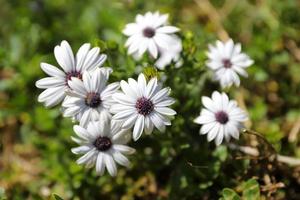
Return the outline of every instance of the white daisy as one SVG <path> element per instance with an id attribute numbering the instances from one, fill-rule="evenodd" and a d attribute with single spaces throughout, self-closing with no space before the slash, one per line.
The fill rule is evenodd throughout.
<path id="1" fill-rule="evenodd" d="M 72 77 L 68 82 L 68 84 L 71 90 L 67 93 L 70 97 L 65 99 L 62 105 L 65 108 L 63 112 L 65 117 L 71 117 L 80 122 L 80 126 L 86 127 L 89 121 L 93 120 L 94 121 L 100 120 L 105 121 L 109 120 L 112 117 L 109 111 L 110 107 L 113 102 L 111 97 L 113 93 L 117 91 L 119 87 L 119 83 L 115 82 L 106 86 L 107 80 L 108 79 L 107 70 L 103 70 L 106 68 L 99 68 L 92 72 L 85 71 L 82 76 L 82 82 L 80 79 Z"/>
<path id="2" fill-rule="evenodd" d="M 120 85 L 123 92 L 117 93 L 113 95 L 113 98 L 117 103 L 112 106 L 110 111 L 115 114 L 112 119 L 115 120 L 120 120 L 122 124 L 122 128 L 129 129 L 134 126 L 133 131 L 133 138 L 135 141 L 138 140 L 144 129 L 147 134 L 150 134 L 153 130 L 154 126 L 162 132 L 164 132 L 166 125 L 171 125 L 169 117 L 175 115 L 176 113 L 173 109 L 166 107 L 172 105 L 175 101 L 170 96 L 169 98 L 170 89 L 168 88 L 161 89 L 157 82 L 157 78 L 153 78 L 147 83 L 144 75 L 140 74 L 137 81 L 130 78 L 128 79 L 128 83 L 124 81 L 120 81 Z"/>
<path id="3" fill-rule="evenodd" d="M 163 70 L 167 65 L 171 64 L 172 61 L 175 62 L 175 67 L 179 67 L 182 65 L 182 61 L 180 55 L 180 54 L 182 50 L 182 44 L 181 39 L 176 36 L 173 36 L 173 43 L 172 41 L 167 49 L 165 49 L 159 48 L 160 55 L 159 59 L 155 62 L 155 66 L 160 69 Z"/>
<path id="4" fill-rule="evenodd" d="M 36 87 L 46 90 L 41 93 L 38 98 L 38 102 L 43 102 L 46 107 L 50 107 L 54 106 L 58 104 L 65 98 L 66 94 L 65 92 L 68 87 L 68 80 L 71 80 L 71 77 L 76 77 L 80 79 L 82 78 L 82 72 L 86 70 L 93 70 L 98 67 L 102 66 L 106 59 L 106 55 L 100 53 L 100 49 L 97 47 L 90 49 L 90 44 L 87 43 L 81 46 L 78 51 L 75 59 L 71 48 L 67 41 L 62 41 L 60 45 L 57 45 L 54 49 L 54 54 L 56 59 L 62 70 L 61 70 L 54 66 L 46 63 L 41 63 L 41 69 L 51 77 L 44 78 L 36 82 Z"/>
<path id="5" fill-rule="evenodd" d="M 227 141 L 232 137 L 238 140 L 239 136 L 239 130 L 243 127 L 242 122 L 247 121 L 247 114 L 243 110 L 238 107 L 237 102 L 233 100 L 229 100 L 227 95 L 224 93 L 220 93 L 216 91 L 212 93 L 212 98 L 206 97 L 202 97 L 202 104 L 206 107 L 201 110 L 200 116 L 195 119 L 194 122 L 202 125 L 200 130 L 200 134 L 208 134 L 207 139 L 210 143 L 214 138 L 216 145 L 220 145 L 222 143 L 224 136 Z"/>
<path id="6" fill-rule="evenodd" d="M 72 137 L 73 142 L 74 141 L 81 146 L 74 148 L 70 150 L 75 154 L 85 154 L 76 161 L 79 164 L 85 164 L 88 169 L 96 165 L 96 171 L 99 175 L 103 175 L 106 166 L 106 168 L 111 176 L 116 176 L 117 172 L 116 162 L 122 166 L 129 167 L 130 163 L 128 159 L 124 155 L 129 155 L 134 153 L 136 150 L 126 145 L 127 141 L 128 131 L 120 129 L 120 127 L 113 123 L 106 123 L 99 121 L 93 121 L 88 124 L 87 129 L 76 124 L 73 128 L 78 137 Z"/>
<path id="7" fill-rule="evenodd" d="M 241 52 L 241 43 L 234 44 L 231 38 L 227 42 L 223 42 L 219 41 L 216 42 L 216 46 L 209 45 L 209 51 L 207 55 L 209 59 L 206 63 L 207 66 L 214 71 L 214 79 L 220 82 L 221 86 L 224 88 L 229 87 L 233 84 L 240 86 L 240 80 L 238 74 L 247 77 L 248 75 L 245 69 L 253 64 L 253 60 L 250 59 L 249 56 Z"/>
<path id="8" fill-rule="evenodd" d="M 137 14 L 136 18 L 135 23 L 128 23 L 122 33 L 129 37 L 125 45 L 128 49 L 128 54 L 137 54 L 138 57 L 141 57 L 146 50 L 151 54 L 153 58 L 157 58 L 159 52 L 159 48 L 167 49 L 172 41 L 172 37 L 174 33 L 180 30 L 176 27 L 167 25 L 168 15 L 162 15 L 158 12 L 152 13 L 148 12 L 144 15 Z"/>

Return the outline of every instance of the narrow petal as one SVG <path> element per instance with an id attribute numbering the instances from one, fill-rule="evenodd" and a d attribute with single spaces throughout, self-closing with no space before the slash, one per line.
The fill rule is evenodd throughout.
<path id="1" fill-rule="evenodd" d="M 133 131 L 133 137 L 134 141 L 137 141 L 140 137 L 142 134 L 144 127 L 144 116 L 140 115 L 139 115 L 135 123 L 135 125 Z"/>
<path id="2" fill-rule="evenodd" d="M 82 146 L 74 148 L 71 149 L 72 153 L 77 154 L 84 154 L 88 152 L 91 148 L 90 146 L 89 146 L 86 145 Z"/>
<path id="3" fill-rule="evenodd" d="M 40 65 L 43 71 L 49 75 L 51 76 L 65 78 L 65 74 L 64 72 L 60 70 L 56 67 L 47 63 L 41 63 L 41 65 Z"/>
<path id="4" fill-rule="evenodd" d="M 115 150 L 128 155 L 135 153 L 135 149 L 132 148 L 128 146 L 120 144 L 114 144 L 112 148 L 115 149 Z"/>
<path id="5" fill-rule="evenodd" d="M 128 167 L 130 166 L 130 162 L 129 161 L 124 155 L 117 151 L 116 150 L 113 154 L 113 157 L 115 161 L 119 164 L 123 166 Z"/>
<path id="6" fill-rule="evenodd" d="M 51 87 L 55 87 L 64 86 L 65 84 L 65 79 L 60 77 L 48 77 L 41 79 L 36 82 L 36 87 L 43 89 L 49 88 Z"/>
<path id="7" fill-rule="evenodd" d="M 117 168 L 115 162 L 112 157 L 112 156 L 108 154 L 104 154 L 104 159 L 106 167 L 110 175 L 114 177 L 115 176 L 117 175 Z"/>
<path id="8" fill-rule="evenodd" d="M 167 115 L 171 116 L 176 114 L 176 110 L 175 112 L 173 109 L 166 107 L 155 107 L 155 110 L 163 115 Z"/>
<path id="9" fill-rule="evenodd" d="M 102 175 L 104 174 L 105 168 L 105 164 L 106 166 L 104 159 L 104 154 L 102 153 L 98 153 L 96 164 L 96 170 L 97 174 Z"/>
<path id="10" fill-rule="evenodd" d="M 164 26 L 159 28 L 158 27 L 157 32 L 161 33 L 165 33 L 168 34 L 178 32 L 180 29 L 174 26 Z"/>

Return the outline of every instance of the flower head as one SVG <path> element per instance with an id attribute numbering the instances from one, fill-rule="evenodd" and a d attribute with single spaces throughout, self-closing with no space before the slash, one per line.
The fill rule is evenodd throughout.
<path id="1" fill-rule="evenodd" d="M 214 79 L 220 82 L 221 86 L 224 88 L 229 87 L 233 84 L 240 86 L 240 80 L 238 74 L 242 76 L 247 77 L 248 75 L 245 69 L 253 64 L 253 60 L 250 59 L 249 56 L 241 52 L 241 44 L 233 44 L 232 38 L 226 42 L 217 41 L 215 46 L 209 45 L 209 51 L 207 55 L 209 59 L 206 64 L 209 68 L 213 70 L 214 74 Z"/>
<path id="2" fill-rule="evenodd" d="M 72 137 L 72 140 L 76 142 L 80 146 L 72 149 L 71 151 L 75 154 L 85 154 L 77 160 L 77 164 L 84 164 L 88 167 L 92 167 L 96 164 L 96 171 L 99 175 L 103 175 L 106 166 L 106 168 L 111 176 L 116 176 L 117 172 L 116 162 L 122 166 L 129 167 L 130 163 L 128 159 L 124 155 L 129 155 L 135 152 L 134 149 L 125 145 L 128 141 L 128 131 L 120 129 L 120 126 L 114 123 L 107 123 L 100 121 L 92 121 L 88 123 L 87 129 L 78 125 L 74 125 L 74 131 L 78 137 Z"/>
<path id="3" fill-rule="evenodd" d="M 51 107 L 56 105 L 60 103 L 66 96 L 65 92 L 69 87 L 68 82 L 73 76 L 81 80 L 83 71 L 89 70 L 93 70 L 97 68 L 102 66 L 106 59 L 106 55 L 100 53 L 100 49 L 97 47 L 90 49 L 90 44 L 87 43 L 81 46 L 78 51 L 75 58 L 72 50 L 70 46 L 67 41 L 62 41 L 60 45 L 57 45 L 54 49 L 54 54 L 56 59 L 62 70 L 52 65 L 45 63 L 41 63 L 41 69 L 51 77 L 44 78 L 36 82 L 36 87 L 43 89 L 46 89 L 38 96 L 38 101 L 44 103 L 46 107 Z"/>
<path id="4" fill-rule="evenodd" d="M 128 23 L 122 33 L 129 37 L 125 45 L 128 49 L 128 54 L 137 54 L 137 57 L 141 57 L 146 50 L 151 54 L 153 58 L 157 58 L 160 48 L 165 49 L 169 48 L 169 44 L 173 42 L 172 36 L 174 36 L 174 33 L 180 30 L 176 27 L 167 25 L 167 21 L 168 17 L 166 14 L 162 15 L 158 12 L 152 13 L 148 12 L 144 15 L 137 14 L 136 18 L 135 23 Z"/>
<path id="5" fill-rule="evenodd" d="M 195 119 L 194 122 L 202 125 L 200 130 L 200 134 L 207 134 L 207 139 L 209 142 L 215 139 L 216 146 L 222 143 L 224 136 L 227 141 L 232 137 L 238 140 L 239 136 L 239 130 L 243 127 L 242 122 L 247 121 L 247 114 L 241 109 L 237 106 L 237 102 L 233 100 L 229 100 L 227 95 L 224 93 L 220 93 L 216 91 L 212 93 L 212 98 L 206 97 L 202 97 L 202 104 L 206 107 L 201 110 L 200 116 Z"/>
<path id="6" fill-rule="evenodd" d="M 173 36 L 172 42 L 170 42 L 169 46 L 167 49 L 159 48 L 160 56 L 156 62 L 155 61 L 155 66 L 160 69 L 162 70 L 168 65 L 172 63 L 170 62 L 175 62 L 175 67 L 180 67 L 182 64 L 182 60 L 180 56 L 180 54 L 182 50 L 182 44 L 181 39 L 176 36 Z"/>
<path id="7" fill-rule="evenodd" d="M 157 79 L 153 78 L 147 83 L 144 75 L 140 74 L 137 81 L 130 78 L 127 83 L 126 81 L 121 81 L 120 84 L 122 92 L 114 94 L 113 98 L 117 103 L 112 106 L 110 111 L 115 114 L 112 119 L 115 120 L 119 120 L 123 123 L 121 128 L 128 129 L 134 126 L 133 131 L 133 138 L 135 141 L 138 140 L 144 130 L 149 134 L 153 131 L 154 126 L 162 132 L 165 130 L 165 126 L 171 124 L 169 117 L 174 115 L 177 113 L 172 109 L 167 107 L 171 105 L 175 102 L 169 95 L 170 91 L 169 87 L 161 89 L 157 83 Z"/>
<path id="8" fill-rule="evenodd" d="M 106 85 L 108 78 L 109 69 L 105 68 L 96 69 L 93 73 L 85 71 L 82 76 L 82 80 L 72 77 L 68 82 L 70 89 L 68 93 L 69 97 L 65 99 L 62 105 L 64 108 L 64 117 L 71 117 L 80 122 L 80 126 L 86 127 L 89 121 L 98 121 L 96 120 L 106 121 L 110 120 L 111 116 L 109 111 L 110 107 L 113 102 L 111 96 L 111 95 L 117 91 L 119 87 L 119 83 L 114 83 Z"/>

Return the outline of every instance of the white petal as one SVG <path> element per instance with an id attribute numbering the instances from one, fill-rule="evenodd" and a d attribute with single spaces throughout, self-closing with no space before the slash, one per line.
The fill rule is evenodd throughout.
<path id="1" fill-rule="evenodd" d="M 132 148 L 128 146 L 120 144 L 114 144 L 112 148 L 115 150 L 128 155 L 135 153 L 135 149 Z"/>
<path id="2" fill-rule="evenodd" d="M 129 167 L 130 163 L 129 161 L 124 155 L 117 151 L 116 150 L 113 154 L 113 157 L 114 159 L 117 163 L 126 167 Z"/>
<path id="3" fill-rule="evenodd" d="M 146 79 L 144 75 L 144 74 L 141 73 L 138 77 L 138 88 L 140 92 L 140 96 L 144 96 L 146 91 Z"/>
<path id="4" fill-rule="evenodd" d="M 90 149 L 91 151 L 91 147 L 86 145 L 82 146 L 74 148 L 71 149 L 72 153 L 77 154 L 84 154 L 88 152 Z"/>
<path id="5" fill-rule="evenodd" d="M 60 90 L 62 91 L 58 91 L 51 96 L 48 96 L 50 97 L 46 99 L 44 103 L 46 107 L 51 107 L 56 105 L 62 101 L 65 97 L 65 93 L 64 90 Z"/>
<path id="6" fill-rule="evenodd" d="M 56 59 L 58 63 L 63 69 L 66 72 L 71 72 L 73 69 L 74 58 L 71 58 L 68 53 L 66 48 L 63 46 L 63 42 L 62 41 L 61 46 L 57 45 L 54 49 L 54 54 Z"/>
<path id="7" fill-rule="evenodd" d="M 155 111 L 156 111 L 164 115 L 170 115 L 171 116 L 176 114 L 176 110 L 175 112 L 173 109 L 166 107 L 155 107 Z"/>
<path id="8" fill-rule="evenodd" d="M 82 76 L 83 80 L 82 81 L 84 85 L 86 91 L 88 92 L 92 92 L 92 83 L 90 75 L 88 72 L 84 72 Z"/>
<path id="9" fill-rule="evenodd" d="M 89 109 L 85 110 L 80 120 L 80 126 L 85 127 L 87 127 L 87 125 L 90 119 L 90 116 L 92 109 Z"/>
<path id="10" fill-rule="evenodd" d="M 51 87 L 55 87 L 64 86 L 65 84 L 65 79 L 60 77 L 48 77 L 41 79 L 36 82 L 36 87 L 43 89 L 49 88 Z"/>
<path id="11" fill-rule="evenodd" d="M 165 98 L 169 95 L 170 91 L 170 88 L 163 88 L 163 89 L 159 91 L 154 95 L 152 99 L 151 99 L 154 104 L 156 104 L 160 102 L 161 101 L 165 100 Z"/>
<path id="12" fill-rule="evenodd" d="M 212 122 L 214 123 L 208 123 L 203 125 L 200 130 L 200 134 L 204 135 L 205 134 L 206 134 L 212 130 L 212 128 L 214 128 L 217 124 L 217 122 Z"/>
<path id="13" fill-rule="evenodd" d="M 147 98 L 151 98 L 156 90 L 157 88 L 157 78 L 152 78 L 148 83 L 146 89 L 146 96 Z"/>
<path id="14" fill-rule="evenodd" d="M 168 34 L 178 32 L 180 29 L 174 26 L 164 26 L 159 28 L 158 27 L 157 32 L 161 33 L 165 33 Z"/>
<path id="15" fill-rule="evenodd" d="M 224 136 L 223 132 L 221 131 L 223 127 L 222 128 L 221 126 L 220 131 L 217 136 L 215 140 L 215 144 L 218 146 L 222 143 Z"/>
<path id="16" fill-rule="evenodd" d="M 132 90 L 132 89 L 128 83 L 122 80 L 120 83 L 121 88 L 124 93 L 129 96 L 136 98 L 138 97 L 138 95 L 135 90 Z"/>
<path id="17" fill-rule="evenodd" d="M 102 153 L 98 153 L 97 159 L 96 162 L 96 170 L 97 174 L 102 175 L 103 175 L 103 174 L 105 170 L 105 164 L 106 166 L 104 159 L 104 154 Z"/>
<path id="18" fill-rule="evenodd" d="M 76 161 L 78 165 L 79 163 L 79 165 L 82 164 L 87 163 L 91 158 L 92 160 L 92 158 L 96 152 L 95 149 L 90 150 L 88 153 L 87 153 L 82 156 Z"/>
<path id="19" fill-rule="evenodd" d="M 139 114 L 134 114 L 131 116 L 123 123 L 122 128 L 126 129 L 130 129 L 136 122 L 138 115 Z"/>
<path id="20" fill-rule="evenodd" d="M 147 134 L 151 134 L 153 131 L 154 125 L 150 119 L 149 117 L 145 117 L 145 133 Z"/>
<path id="21" fill-rule="evenodd" d="M 88 53 L 91 45 L 88 43 L 86 43 L 82 45 L 79 49 L 76 55 L 76 70 L 77 72 L 81 72 L 82 71 L 82 67 Z"/>
<path id="22" fill-rule="evenodd" d="M 173 98 L 169 97 L 165 98 L 165 100 L 161 101 L 156 104 L 157 107 L 162 107 L 169 106 L 175 103 L 175 100 Z"/>
<path id="23" fill-rule="evenodd" d="M 116 93 L 119 88 L 120 84 L 117 82 L 113 82 L 115 83 L 112 83 L 106 86 L 104 90 L 101 92 L 101 96 L 103 99 L 108 98 L 109 98 L 114 94 Z"/>
<path id="24" fill-rule="evenodd" d="M 208 132 L 207 137 L 208 142 L 213 141 L 211 140 L 215 139 L 219 132 L 221 125 L 217 124 Z"/>
<path id="25" fill-rule="evenodd" d="M 121 104 L 131 106 L 135 106 L 136 102 L 136 100 L 122 93 L 115 93 L 117 94 L 113 94 L 112 97 L 113 99 Z"/>
<path id="26" fill-rule="evenodd" d="M 104 154 L 104 159 L 106 166 L 106 167 L 108 171 L 111 176 L 116 176 L 117 174 L 117 168 L 115 162 L 112 157 L 112 156 L 108 154 Z"/>
<path id="27" fill-rule="evenodd" d="M 166 131 L 165 130 L 165 125 L 163 121 L 160 117 L 156 112 L 152 112 L 149 116 L 152 122 L 156 128 L 162 132 Z"/>
<path id="28" fill-rule="evenodd" d="M 87 91 L 84 86 L 83 82 L 79 79 L 74 77 L 73 76 L 69 82 L 68 80 L 68 84 L 71 89 L 76 91 L 79 94 L 84 95 L 88 92 Z"/>
<path id="29" fill-rule="evenodd" d="M 136 141 L 139 139 L 142 134 L 144 127 L 144 122 L 145 124 L 144 120 L 145 120 L 143 115 L 139 115 L 135 123 L 135 125 L 133 131 L 133 140 Z"/>
<path id="30" fill-rule="evenodd" d="M 205 107 L 206 108 L 212 112 L 214 112 L 218 111 L 218 108 L 214 105 L 216 104 L 212 101 L 213 100 L 205 96 L 203 96 L 202 99 L 202 103 Z"/>
<path id="31" fill-rule="evenodd" d="M 73 128 L 74 132 L 81 138 L 87 140 L 91 140 L 93 139 L 92 135 L 90 135 L 86 129 L 78 125 L 75 125 Z"/>
<path id="32" fill-rule="evenodd" d="M 113 116 L 113 120 L 125 120 L 127 119 L 135 113 L 133 109 L 131 110 L 127 110 L 119 112 Z"/>
<path id="33" fill-rule="evenodd" d="M 195 123 L 200 124 L 205 124 L 210 123 L 215 121 L 215 118 L 211 116 L 203 115 L 202 115 L 198 117 L 194 120 Z"/>
<path id="34" fill-rule="evenodd" d="M 65 78 L 65 74 L 64 72 L 60 70 L 56 67 L 47 63 L 41 63 L 41 67 L 44 72 L 51 76 Z"/>
<path id="35" fill-rule="evenodd" d="M 56 96 L 58 96 L 65 95 L 64 88 L 65 87 L 58 86 L 60 87 L 49 88 L 45 90 L 40 94 L 38 98 L 38 102 L 44 102 L 53 98 Z"/>
<path id="36" fill-rule="evenodd" d="M 150 40 L 148 44 L 148 49 L 150 53 L 153 57 L 155 60 L 157 58 L 158 54 L 158 49 L 154 41 L 152 40 Z"/>

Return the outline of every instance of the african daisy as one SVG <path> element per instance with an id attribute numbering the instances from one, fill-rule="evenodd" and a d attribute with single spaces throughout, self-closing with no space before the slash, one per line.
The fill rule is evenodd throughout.
<path id="1" fill-rule="evenodd" d="M 128 49 L 128 54 L 136 54 L 139 59 L 143 55 L 145 51 L 149 52 L 153 58 L 157 58 L 159 52 L 159 48 L 167 49 L 172 41 L 172 36 L 180 30 L 176 27 L 167 25 L 168 15 L 162 15 L 158 12 L 152 13 L 148 12 L 144 15 L 137 15 L 134 23 L 130 23 L 126 25 L 125 29 L 123 31 L 124 34 L 129 37 L 125 45 Z"/>
<path id="2" fill-rule="evenodd" d="M 111 176 L 116 176 L 117 170 L 116 162 L 121 165 L 126 167 L 130 167 L 130 162 L 124 155 L 129 155 L 134 153 L 135 149 L 127 146 L 126 144 L 128 140 L 128 131 L 120 129 L 120 126 L 113 123 L 106 123 L 102 121 L 91 121 L 86 128 L 76 125 L 73 127 L 74 131 L 78 137 L 72 137 L 72 140 L 76 142 L 80 146 L 70 150 L 75 154 L 85 154 L 76 161 L 79 164 L 85 164 L 88 169 L 96 165 L 96 171 L 99 175 L 103 175 L 106 168 Z"/>
<path id="3" fill-rule="evenodd" d="M 202 97 L 202 104 L 206 107 L 201 110 L 200 116 L 195 119 L 194 122 L 202 125 L 200 130 L 200 134 L 207 134 L 207 139 L 209 142 L 215 139 L 216 145 L 220 145 L 224 137 L 228 142 L 231 136 L 236 139 L 240 138 L 239 137 L 239 130 L 243 127 L 242 122 L 247 121 L 247 114 L 241 109 L 237 106 L 237 102 L 233 100 L 229 100 L 227 95 L 224 93 L 220 93 L 216 91 L 212 93 L 212 98 L 206 97 Z"/>
<path id="4" fill-rule="evenodd" d="M 50 107 L 54 106 L 58 104 L 64 99 L 66 95 L 65 91 L 69 88 L 68 81 L 73 77 L 82 78 L 82 72 L 88 70 L 93 70 L 97 68 L 102 66 L 106 59 L 106 55 L 100 53 L 100 49 L 97 47 L 90 49 L 90 44 L 87 43 L 81 46 L 78 51 L 75 59 L 71 48 L 67 41 L 62 41 L 60 45 L 57 45 L 54 49 L 54 54 L 56 59 L 62 70 L 52 65 L 45 63 L 41 63 L 41 67 L 44 72 L 50 76 L 37 81 L 35 86 L 42 89 L 46 89 L 39 95 L 38 100 L 39 102 L 43 102 L 46 107 Z"/>
<path id="5" fill-rule="evenodd" d="M 253 60 L 250 59 L 249 56 L 241 52 L 241 43 L 234 44 L 231 38 L 226 42 L 217 41 L 215 46 L 209 45 L 209 51 L 207 55 L 209 59 L 206 64 L 214 73 L 214 79 L 220 82 L 222 88 L 230 87 L 233 83 L 237 86 L 241 85 L 240 84 L 240 80 L 238 74 L 247 77 L 248 75 L 245 69 L 253 64 Z"/>
<path id="6" fill-rule="evenodd" d="M 140 74 L 137 82 L 133 79 L 129 78 L 128 82 L 124 81 L 121 81 L 120 84 L 122 92 L 114 94 L 113 98 L 117 103 L 112 106 L 110 111 L 115 114 L 111 119 L 121 121 L 122 125 L 122 128 L 127 129 L 133 127 L 133 138 L 135 141 L 139 139 L 143 131 L 145 130 L 145 133 L 150 134 L 153 130 L 154 126 L 162 132 L 165 132 L 165 125 L 171 125 L 169 117 L 177 114 L 174 110 L 167 107 L 176 102 L 170 96 L 169 98 L 170 88 L 165 88 L 161 89 L 157 82 L 157 78 L 153 78 L 147 83 L 144 75 Z"/>
<path id="7" fill-rule="evenodd" d="M 72 77 L 68 82 L 70 89 L 68 92 L 69 97 L 65 99 L 61 106 L 65 107 L 63 112 L 65 117 L 71 117 L 76 120 L 79 121 L 81 126 L 86 127 L 89 121 L 98 121 L 96 120 L 106 121 L 110 120 L 111 116 L 109 111 L 110 107 L 113 102 L 111 97 L 113 93 L 117 91 L 119 87 L 119 83 L 117 82 L 106 85 L 108 77 L 106 68 L 99 68 L 92 72 L 85 71 L 82 76 L 82 81 L 78 78 Z"/>

